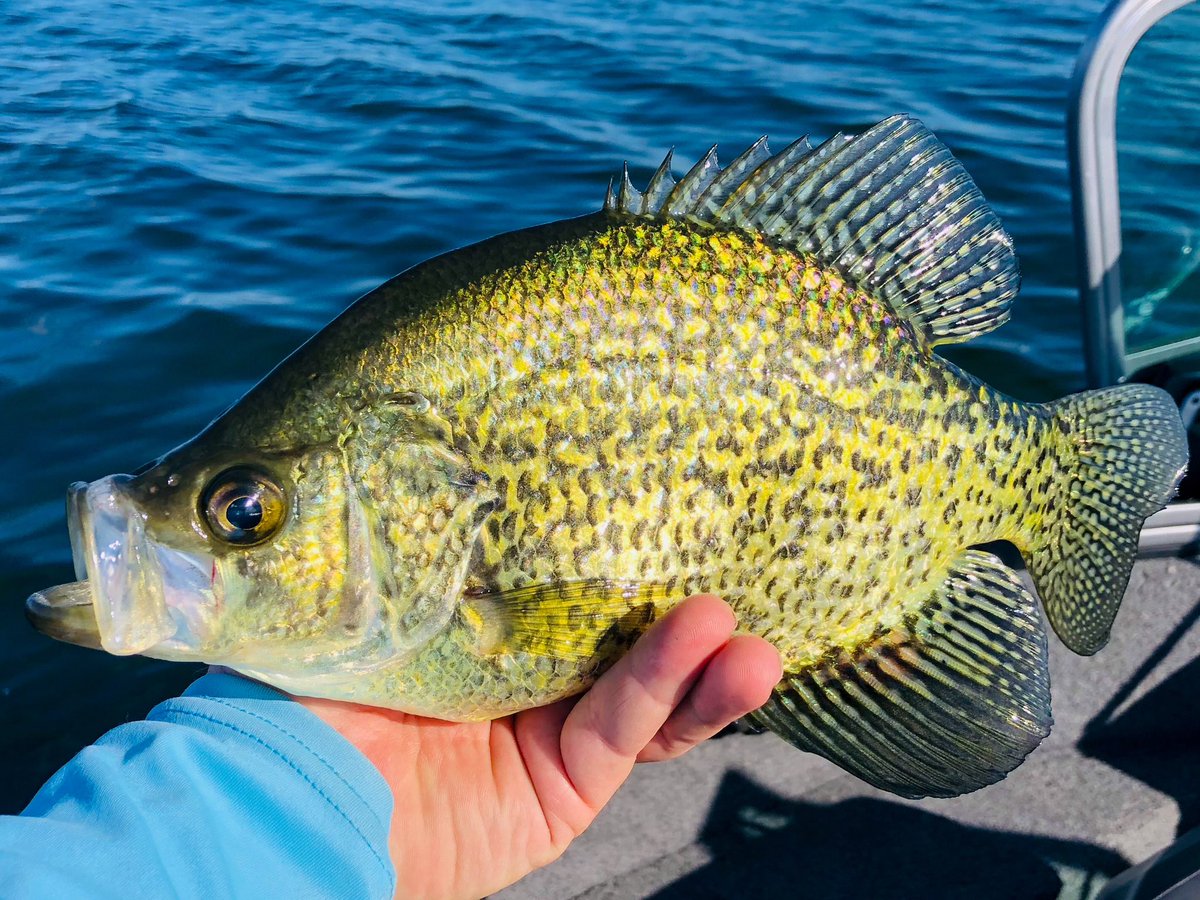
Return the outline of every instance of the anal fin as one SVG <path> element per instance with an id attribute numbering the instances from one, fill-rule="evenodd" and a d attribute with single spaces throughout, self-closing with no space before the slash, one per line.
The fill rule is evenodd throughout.
<path id="1" fill-rule="evenodd" d="M 1051 724 L 1046 635 L 1032 595 L 996 557 L 978 550 L 967 550 L 957 559 L 948 576 L 920 612 L 910 617 L 904 627 L 867 645 L 799 672 L 787 673 L 770 700 L 751 717 L 796 746 L 820 754 L 873 785 L 905 797 L 952 797 L 994 783 L 1016 767 L 1049 732 Z"/>

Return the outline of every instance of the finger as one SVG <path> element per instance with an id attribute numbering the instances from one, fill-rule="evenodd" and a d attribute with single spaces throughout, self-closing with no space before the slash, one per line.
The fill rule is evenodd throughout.
<path id="1" fill-rule="evenodd" d="M 657 623 L 580 699 L 563 726 L 561 745 L 564 767 L 580 797 L 594 810 L 603 806 L 627 777 L 638 754 L 649 743 L 690 688 L 705 665 L 729 639 L 736 623 L 731 608 L 716 597 L 702 595 L 686 600 Z"/>
<path id="2" fill-rule="evenodd" d="M 561 739 L 563 725 L 579 698 L 573 697 L 545 706 L 523 711 L 514 717 L 514 733 L 528 777 L 544 816 L 549 845 L 547 858 L 538 860 L 539 865 L 548 863 L 591 823 L 596 811 L 583 802 L 567 774 L 562 760 Z"/>
<path id="3" fill-rule="evenodd" d="M 766 702 L 782 674 L 780 657 L 775 647 L 760 637 L 749 635 L 735 635 L 710 661 L 696 683 L 652 740 L 638 755 L 638 762 L 658 761 L 677 757 L 740 717 L 756 709 Z"/>

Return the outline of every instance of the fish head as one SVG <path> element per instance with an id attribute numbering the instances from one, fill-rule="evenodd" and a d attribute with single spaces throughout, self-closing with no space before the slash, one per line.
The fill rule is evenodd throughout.
<path id="1" fill-rule="evenodd" d="M 297 692 L 369 669 L 419 647 L 447 623 L 461 594 L 475 541 L 494 502 L 485 477 L 468 466 L 449 441 L 449 430 L 421 398 L 401 396 L 374 410 L 358 410 L 335 439 L 287 450 L 227 446 L 201 436 L 134 475 L 114 475 L 68 489 L 68 516 L 77 582 L 40 591 L 27 600 L 27 613 L 36 628 L 53 637 L 114 653 L 224 664 Z"/>
<path id="2" fill-rule="evenodd" d="M 345 513 L 337 507 L 347 481 L 336 452 L 271 453 L 213 449 L 185 445 L 135 475 L 115 475 L 69 487 L 68 518 L 77 582 L 36 593 L 26 605 L 34 626 L 56 638 L 98 647 L 117 655 L 142 654 L 163 658 L 214 661 L 235 657 L 246 648 L 270 642 L 274 634 L 295 633 L 338 591 L 336 573 L 345 568 Z"/>

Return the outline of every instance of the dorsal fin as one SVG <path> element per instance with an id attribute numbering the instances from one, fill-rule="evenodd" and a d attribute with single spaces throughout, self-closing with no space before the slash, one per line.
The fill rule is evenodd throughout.
<path id="1" fill-rule="evenodd" d="M 619 193 L 606 199 L 605 208 L 617 214 L 649 218 L 679 218 L 720 227 L 758 231 L 837 269 L 850 282 L 887 302 L 914 325 L 929 345 L 966 341 L 1005 323 L 1020 280 L 1011 240 L 967 173 L 938 139 L 915 118 L 894 115 L 854 138 L 836 135 L 813 150 L 804 139 L 771 157 L 762 138 L 723 172 L 718 165 L 714 148 L 668 191 L 670 155 L 659 168 L 646 195 L 639 194 L 624 175 Z"/>
<path id="2" fill-rule="evenodd" d="M 785 177 L 787 172 L 800 160 L 809 155 L 814 149 L 806 136 L 795 141 L 781 152 L 762 163 L 735 188 L 715 215 L 715 219 L 737 227 L 748 228 L 755 227 L 756 212 L 764 195 L 773 193 L 778 180 Z"/>

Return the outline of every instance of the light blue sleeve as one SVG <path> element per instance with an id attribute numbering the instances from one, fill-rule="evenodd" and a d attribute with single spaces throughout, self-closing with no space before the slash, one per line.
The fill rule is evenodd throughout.
<path id="1" fill-rule="evenodd" d="M 118 726 L 81 752 L 44 785 L 21 815 L 0 817 L 0 895 L 6 898 L 220 898 L 224 897 L 391 898 L 396 878 L 386 849 L 393 795 L 378 771 L 358 750 L 306 708 L 273 689 L 233 675 L 213 673 L 200 678 L 182 696 L 157 705 L 145 720 Z"/>

